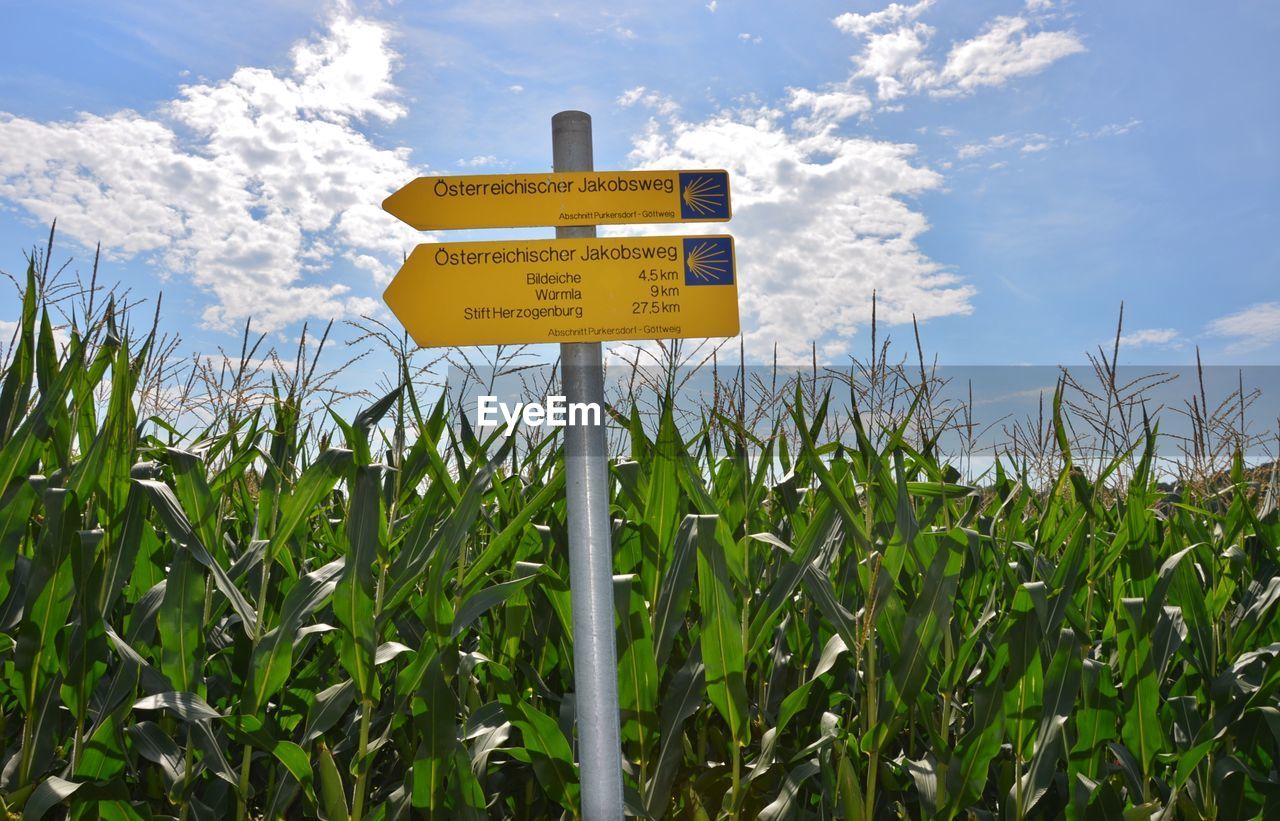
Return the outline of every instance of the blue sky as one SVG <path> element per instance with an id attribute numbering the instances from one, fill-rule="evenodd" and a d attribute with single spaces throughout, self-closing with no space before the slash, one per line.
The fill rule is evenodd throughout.
<path id="1" fill-rule="evenodd" d="M 104 277 L 146 298 L 164 289 L 163 323 L 195 354 L 233 347 L 246 316 L 283 350 L 292 347 L 303 324 L 372 316 L 391 323 L 379 296 L 404 253 L 431 236 L 414 232 L 377 209 L 384 196 L 418 174 L 548 170 L 551 114 L 574 107 L 593 114 L 596 168 L 725 167 L 731 173 L 739 263 L 745 348 L 749 359 L 806 358 L 811 340 L 828 362 L 867 352 L 872 289 L 890 334 L 908 344 L 912 314 L 921 319 L 924 347 L 944 364 L 1073 364 L 1113 336 L 1119 304 L 1126 304 L 1122 362 L 1173 364 L 1192 362 L 1196 345 L 1212 364 L 1274 364 L 1280 351 L 1278 99 L 1280 9 L 1263 1 L 1172 7 L 1164 3 L 1044 0 L 946 0 L 912 2 L 647 2 L 345 3 L 66 2 L 54 5 L 0 1 L 8 37 L 0 77 L 0 270 L 21 273 L 24 250 L 43 242 L 50 219 L 58 218 L 60 255 L 84 271 L 101 241 Z M 17 299 L 0 295 L 0 332 L 12 327 Z M 549 231 L 472 232 L 460 238 L 551 235 Z M 637 226 L 628 233 L 678 233 L 680 227 Z"/>

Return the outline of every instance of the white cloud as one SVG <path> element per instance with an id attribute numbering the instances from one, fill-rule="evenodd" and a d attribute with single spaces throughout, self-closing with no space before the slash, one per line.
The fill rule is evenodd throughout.
<path id="1" fill-rule="evenodd" d="M 763 38 L 759 35 L 753 35 L 747 32 L 743 32 L 738 35 L 738 39 L 744 42 L 755 44 L 760 44 Z"/>
<path id="2" fill-rule="evenodd" d="M 381 300 L 368 297 L 352 297 L 348 302 L 347 308 L 349 313 L 355 316 L 366 317 L 375 317 L 384 312 L 385 308 L 384 304 Z"/>
<path id="3" fill-rule="evenodd" d="M 524 86 L 519 84 L 513 84 L 508 86 L 508 90 L 513 93 L 520 93 L 525 90 Z"/>
<path id="4" fill-rule="evenodd" d="M 1141 124 L 1142 121 L 1138 119 L 1132 119 L 1124 123 L 1113 123 L 1107 124 L 1092 132 L 1088 132 L 1081 135 L 1086 138 L 1101 138 L 1115 136 L 1120 136 L 1128 133 Z"/>
<path id="5" fill-rule="evenodd" d="M 1140 329 L 1120 336 L 1121 347 L 1130 348 L 1148 346 L 1166 346 L 1181 347 L 1178 330 L 1170 328 L 1152 328 L 1148 329 Z"/>
<path id="6" fill-rule="evenodd" d="M 477 155 L 467 159 L 458 159 L 455 164 L 461 167 L 474 167 L 491 166 L 499 164 L 499 159 L 494 155 Z"/>
<path id="7" fill-rule="evenodd" d="M 1243 353 L 1266 348 L 1280 342 L 1280 302 L 1269 302 L 1258 304 L 1238 312 L 1214 320 L 1207 326 L 1210 335 L 1230 337 L 1237 340 L 1228 345 L 1227 351 L 1231 353 Z"/>
<path id="8" fill-rule="evenodd" d="M 941 88 L 934 90 L 936 94 L 964 93 L 983 86 L 1001 86 L 1014 77 L 1035 74 L 1062 58 L 1086 50 L 1074 33 L 1058 31 L 1045 31 L 1027 36 L 1028 21 L 1020 17 L 998 17 L 984 34 L 953 47 L 940 77 Z"/>
<path id="9" fill-rule="evenodd" d="M 819 92 L 801 88 L 789 88 L 787 108 L 793 111 L 808 111 L 808 116 L 796 120 L 796 126 L 807 131 L 819 131 L 832 128 L 846 119 L 867 112 L 872 106 L 871 100 L 865 95 L 845 87 L 835 86 Z"/>
<path id="10" fill-rule="evenodd" d="M 995 135 L 984 142 L 963 144 L 957 147 L 956 153 L 957 159 L 970 160 L 992 152 L 1011 150 L 1016 147 L 1021 154 L 1029 154 L 1041 152 L 1054 147 L 1057 142 L 1054 138 L 1041 133 L 1032 132 L 1020 135 L 1004 134 Z"/>
<path id="11" fill-rule="evenodd" d="M 988 153 L 995 150 L 1009 147 L 1017 140 L 1010 135 L 1003 134 L 992 137 L 983 143 L 961 145 L 957 150 L 957 158 L 962 159 L 971 159 Z"/>
<path id="12" fill-rule="evenodd" d="M 1025 5 L 1026 9 L 1032 12 L 1045 11 L 1052 8 L 1053 4 L 1052 0 L 1026 0 Z"/>
<path id="13" fill-rule="evenodd" d="M 712 0 L 708 3 L 706 5 L 707 10 L 712 13 L 715 13 L 718 7 L 718 3 L 717 0 Z"/>
<path id="14" fill-rule="evenodd" d="M 910 6 L 895 2 L 882 10 L 865 14 L 845 13 L 835 18 L 833 22 L 841 31 L 856 36 L 862 36 L 884 27 L 913 21 L 933 5 L 934 0 L 922 0 Z"/>
<path id="15" fill-rule="evenodd" d="M 367 304 L 326 271 L 336 246 L 351 249 L 383 283 L 418 235 L 379 210 L 382 198 L 417 175 L 405 149 L 389 150 L 375 146 L 356 126 L 372 120 L 393 121 L 406 113 L 391 78 L 396 58 L 384 26 L 339 12 L 321 37 L 296 45 L 288 71 L 243 67 L 226 80 L 182 86 L 177 98 L 149 115 L 127 110 L 104 116 L 84 113 L 74 120 L 41 122 L 0 113 L 0 194 L 44 222 L 58 217 L 60 232 L 89 247 L 101 241 L 106 252 L 116 258 L 142 257 L 154 263 L 162 277 L 172 273 L 186 277 L 213 300 L 201 314 L 205 326 L 230 329 L 252 315 L 257 328 L 271 331 L 303 319 L 339 317 Z M 368 260 L 383 261 L 379 271 Z"/>
<path id="16" fill-rule="evenodd" d="M 941 175 L 914 162 L 915 146 L 844 136 L 839 127 L 852 118 L 868 117 L 874 105 L 864 88 L 870 80 L 880 103 L 923 93 L 939 96 L 966 94 L 1035 72 L 1084 47 L 1072 32 L 1028 32 L 1028 22 L 1020 17 L 996 17 L 980 35 L 952 46 L 945 58 L 930 54 L 935 28 L 920 20 L 934 0 L 894 4 L 868 14 L 843 13 L 832 22 L 842 31 L 861 40 L 849 77 L 818 89 L 790 88 L 781 108 L 755 103 L 698 121 L 684 120 L 674 100 L 640 85 L 617 98 L 620 105 L 644 105 L 656 112 L 645 134 L 635 139 L 632 161 L 645 168 L 727 167 L 732 178 L 744 335 L 755 356 L 764 355 L 776 340 L 781 356 L 802 356 L 813 339 L 832 357 L 849 350 L 850 338 L 869 317 L 873 289 L 877 293 L 879 316 L 889 324 L 971 312 L 974 288 L 920 251 L 916 240 L 929 227 L 924 216 L 910 205 L 912 196 L 942 187 Z M 997 149 L 1021 147 L 1028 153 L 1047 149 L 1054 141 L 1037 135 L 1002 135 L 959 149 L 960 158 L 972 159 Z M 901 110 L 901 103 L 878 107 L 882 111 Z"/>
<path id="17" fill-rule="evenodd" d="M 673 115 L 678 112 L 679 106 L 670 97 L 650 90 L 643 86 L 637 86 L 626 91 L 617 98 L 617 104 L 626 107 L 639 104 L 648 107 L 665 116 Z"/>
<path id="18" fill-rule="evenodd" d="M 851 338 L 870 317 L 873 289 L 877 292 L 879 318 L 888 324 L 910 322 L 913 313 L 920 319 L 971 312 L 972 287 L 920 252 L 916 239 L 929 227 L 926 218 L 907 203 L 911 197 L 940 187 L 940 175 L 914 163 L 915 146 L 837 135 L 829 129 L 815 132 L 799 124 L 803 117 L 763 106 L 723 112 L 696 123 L 672 114 L 653 118 L 646 134 L 636 139 L 631 159 L 642 168 L 724 167 L 731 177 L 743 328 L 750 356 L 769 356 L 776 340 L 780 357 L 802 357 L 813 339 L 833 358 L 851 350 Z M 793 89 L 792 108 L 812 108 L 821 94 Z M 650 93 L 640 90 L 637 101 Z"/>
<path id="19" fill-rule="evenodd" d="M 18 342 L 17 336 L 19 321 L 0 320 L 0 363 L 6 364 Z M 69 329 L 66 325 L 52 325 L 52 337 L 59 356 L 65 353 L 71 341 Z M 8 348 L 10 342 L 14 342 L 14 348 Z M 38 337 L 40 328 L 37 324 L 36 331 Z"/>
<path id="20" fill-rule="evenodd" d="M 1062 58 L 1086 50 L 1075 33 L 1064 31 L 1044 31 L 1028 34 L 1028 19 L 1018 16 L 995 18 L 979 36 L 953 45 L 942 67 L 927 51 L 936 29 L 917 20 L 933 4 L 928 0 L 910 6 L 894 3 L 880 11 L 864 14 L 845 13 L 832 21 L 840 30 L 864 40 L 861 51 L 852 58 L 857 68 L 853 77 L 874 80 L 879 99 L 886 100 L 927 91 L 934 96 L 955 96 L 971 93 L 982 87 L 998 87 L 1017 77 L 1035 74 Z"/>
<path id="21" fill-rule="evenodd" d="M 907 93 L 916 93 L 936 83 L 936 73 L 931 62 L 921 57 L 935 30 L 921 22 L 909 27 L 901 27 L 891 32 L 870 35 L 862 53 L 854 58 L 857 70 L 854 76 L 874 80 L 877 86 L 877 97 L 882 100 L 890 100 Z"/>

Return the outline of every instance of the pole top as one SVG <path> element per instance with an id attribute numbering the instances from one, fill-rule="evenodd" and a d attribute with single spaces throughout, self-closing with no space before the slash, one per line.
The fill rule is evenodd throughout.
<path id="1" fill-rule="evenodd" d="M 553 127 L 562 123 L 566 124 L 581 121 L 589 125 L 591 119 L 589 114 L 585 112 L 577 110 L 565 110 L 555 114 L 552 118 Z"/>
<path id="2" fill-rule="evenodd" d="M 557 172 L 581 172 L 594 170 L 592 144 L 591 116 L 583 111 L 569 110 L 552 115 L 552 124 L 553 170 Z M 569 236 L 573 234 L 557 234 L 557 236 Z"/>

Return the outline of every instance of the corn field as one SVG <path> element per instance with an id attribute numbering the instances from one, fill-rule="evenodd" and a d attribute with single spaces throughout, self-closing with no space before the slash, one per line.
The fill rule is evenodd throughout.
<path id="1" fill-rule="evenodd" d="M 650 421 L 631 407 L 611 408 L 627 447 L 611 465 L 615 590 L 626 809 L 637 818 L 1280 818 L 1280 523 L 1273 483 L 1253 481 L 1239 455 L 1216 483 L 1177 495 L 1156 486 L 1154 419 L 1137 445 L 1097 471 L 1075 465 L 1057 401 L 1052 410 L 1060 467 L 1046 486 L 1002 460 L 978 483 L 900 429 L 872 438 L 855 414 L 847 441 L 824 438 L 830 396 L 795 391 L 764 437 L 719 413 L 691 432 L 676 424 L 670 402 Z M 59 346 L 32 267 L 0 393 L 0 678 L 3 742 L 0 800 L 10 818 L 576 818 L 578 798 L 562 444 L 554 435 L 531 447 L 454 424 L 446 396 L 427 402 L 406 381 L 349 420 L 332 413 L 323 438 L 287 389 L 210 429 L 183 431 L 139 415 L 136 395 L 156 338 L 133 339 L 114 307 L 98 333 L 76 330 Z"/>

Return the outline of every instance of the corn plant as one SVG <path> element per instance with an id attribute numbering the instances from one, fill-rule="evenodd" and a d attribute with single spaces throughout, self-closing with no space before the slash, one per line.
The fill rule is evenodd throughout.
<path id="1" fill-rule="evenodd" d="M 767 433 L 710 408 L 695 431 L 677 425 L 669 397 L 651 423 L 633 405 L 610 408 L 625 445 L 612 464 L 615 594 L 626 809 L 641 818 L 1280 817 L 1280 580 L 1277 505 L 1240 460 L 1217 487 L 1177 499 L 1157 489 L 1152 473 L 1159 428 L 1097 472 L 1073 464 L 1059 396 L 1052 410 L 1061 463 L 1051 487 L 1038 487 L 1005 459 L 980 483 L 965 481 L 929 441 L 908 443 L 905 426 L 871 436 L 855 410 L 841 439 L 823 439 L 832 396 L 795 387 Z M 29 818 L 577 818 L 578 796 L 562 445 L 556 437 L 526 445 L 453 424 L 447 395 L 426 402 L 407 380 L 323 437 L 306 420 L 295 388 L 277 385 L 270 402 L 189 432 L 138 417 L 138 389 L 154 340 L 134 340 L 116 311 L 97 336 L 74 330 L 61 352 L 29 269 L 17 340 L 0 383 L 0 700 L 4 720 L 0 799 L 10 816 Z M 1118 464 L 1137 464 L 1123 487 L 1111 481 Z"/>

